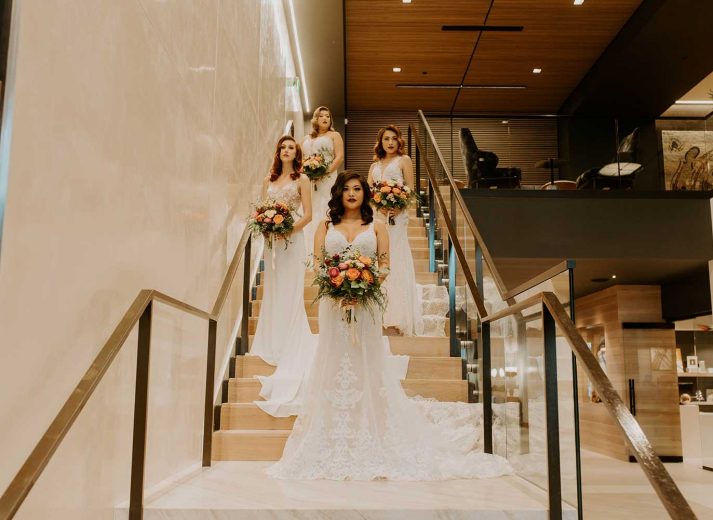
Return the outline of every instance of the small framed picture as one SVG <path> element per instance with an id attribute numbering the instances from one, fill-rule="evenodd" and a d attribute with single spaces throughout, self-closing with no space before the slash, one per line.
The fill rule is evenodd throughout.
<path id="1" fill-rule="evenodd" d="M 687 372 L 698 372 L 698 360 L 697 356 L 693 355 L 695 356 L 687 356 Z"/>

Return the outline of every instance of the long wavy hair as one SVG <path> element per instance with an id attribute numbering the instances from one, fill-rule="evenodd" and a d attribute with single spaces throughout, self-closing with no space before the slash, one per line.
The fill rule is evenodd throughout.
<path id="1" fill-rule="evenodd" d="M 400 130 L 397 126 L 390 124 L 378 130 L 376 143 L 374 147 L 374 152 L 373 161 L 378 161 L 386 157 L 387 153 L 382 144 L 382 139 L 386 131 L 391 131 L 395 133 L 397 137 L 398 145 L 397 154 L 400 156 L 405 154 L 405 141 Z"/>
<path id="2" fill-rule="evenodd" d="M 329 115 L 330 120 L 330 124 L 329 131 L 335 131 L 334 126 L 334 120 L 331 111 L 328 107 L 324 106 L 320 106 L 315 109 L 311 122 L 312 130 L 310 134 L 311 138 L 316 138 L 319 134 L 319 130 L 318 119 L 321 111 L 327 111 Z"/>
<path id="3" fill-rule="evenodd" d="M 343 203 L 343 193 L 347 182 L 354 179 L 359 179 L 364 195 L 363 201 L 360 209 L 363 225 L 369 225 L 373 220 L 373 210 L 370 204 L 370 188 L 366 178 L 362 175 L 356 172 L 345 171 L 338 174 L 337 178 L 331 190 L 331 198 L 328 204 L 328 221 L 335 225 L 339 224 L 343 217 L 345 210 Z"/>
<path id="4" fill-rule="evenodd" d="M 280 155 L 281 147 L 284 142 L 289 140 L 295 143 L 296 147 L 296 153 L 293 162 L 294 171 L 290 175 L 291 179 L 295 180 L 299 179 L 302 171 L 302 151 L 301 147 L 292 136 L 284 135 L 278 141 L 276 147 L 272 166 L 270 170 L 270 181 L 274 182 L 279 178 L 282 173 L 283 164 Z"/>

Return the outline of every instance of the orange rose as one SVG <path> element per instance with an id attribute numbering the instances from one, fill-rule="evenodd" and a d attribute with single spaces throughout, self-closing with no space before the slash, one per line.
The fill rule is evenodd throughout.
<path id="1" fill-rule="evenodd" d="M 396 195 L 400 194 L 401 192 L 402 191 L 398 188 L 393 188 L 392 192 Z"/>
<path id="2" fill-rule="evenodd" d="M 380 194 L 378 193 L 374 195 L 374 201 L 377 203 L 381 202 L 382 199 Z"/>
<path id="3" fill-rule="evenodd" d="M 359 269 L 355 268 L 349 268 L 346 272 L 346 276 L 350 281 L 354 281 L 358 279 L 361 275 L 361 273 Z"/>
<path id="4" fill-rule="evenodd" d="M 366 266 L 371 266 L 372 264 L 372 259 L 368 257 L 363 256 L 359 256 L 358 259 L 358 261 L 362 263 Z"/>
<path id="5" fill-rule="evenodd" d="M 383 193 L 387 193 L 391 192 L 392 188 L 388 186 L 384 186 L 380 188 L 380 191 Z"/>
<path id="6" fill-rule="evenodd" d="M 370 284 L 374 282 L 374 277 L 372 273 L 367 269 L 363 269 L 361 272 L 361 278 L 365 281 Z"/>
<path id="7" fill-rule="evenodd" d="M 280 224 L 285 220 L 283 216 L 279 214 L 275 216 L 273 220 L 275 224 Z"/>
<path id="8" fill-rule="evenodd" d="M 339 276 L 331 278 L 330 281 L 331 284 L 336 287 L 340 287 L 343 283 L 345 279 L 344 276 L 340 275 Z"/>

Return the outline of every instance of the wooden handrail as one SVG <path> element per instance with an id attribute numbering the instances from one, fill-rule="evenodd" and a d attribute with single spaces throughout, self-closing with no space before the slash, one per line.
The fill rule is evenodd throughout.
<path id="1" fill-rule="evenodd" d="M 111 334 L 44 434 L 38 442 L 0 498 L 0 519 L 4 520 L 13 518 L 61 443 L 90 398 L 126 341 L 128 337 L 152 302 L 160 302 L 192 315 L 209 321 L 209 351 L 211 341 L 215 343 L 215 326 L 228 295 L 250 237 L 250 233 L 246 226 L 236 249 L 211 312 L 204 311 L 182 301 L 152 289 L 141 289 Z M 207 374 L 206 387 L 206 401 L 212 405 L 212 374 Z M 209 352 L 208 367 L 215 366 Z M 206 411 L 206 418 L 209 411 L 212 418 L 212 410 Z M 213 358 L 215 352 L 213 344 Z"/>

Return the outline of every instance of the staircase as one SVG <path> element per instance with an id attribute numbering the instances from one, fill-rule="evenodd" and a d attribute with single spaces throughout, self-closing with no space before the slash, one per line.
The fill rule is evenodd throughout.
<path id="1" fill-rule="evenodd" d="M 252 402 L 259 399 L 260 383 L 254 376 L 271 374 L 276 369 L 259 358 L 250 356 L 238 356 L 233 360 L 232 375 L 227 384 L 227 400 L 220 406 L 219 429 L 213 433 L 213 460 L 231 461 L 268 461 L 279 460 L 296 417 L 275 418 L 263 411 Z M 418 395 L 443 401 L 468 401 L 468 382 L 462 379 L 462 359 L 449 356 L 449 337 L 389 337 L 392 353 L 410 356 L 407 377 L 402 383 L 405 392 L 412 397 Z M 410 212 L 409 237 L 418 284 L 436 284 L 436 274 L 429 272 L 428 247 L 425 228 L 413 208 Z M 316 287 L 312 287 L 312 275 L 310 271 L 305 278 L 305 307 L 312 331 L 318 333 L 318 305 L 312 303 L 316 295 Z M 251 306 L 249 329 L 251 340 L 256 329 L 263 297 L 263 285 L 258 283 Z"/>

